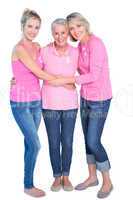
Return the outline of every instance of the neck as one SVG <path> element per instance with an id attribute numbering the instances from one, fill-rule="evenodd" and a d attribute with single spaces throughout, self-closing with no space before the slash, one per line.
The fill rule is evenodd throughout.
<path id="1" fill-rule="evenodd" d="M 54 42 L 55 47 L 58 52 L 62 53 L 66 52 L 67 48 L 68 48 L 68 44 L 66 44 L 63 46 L 59 46 Z"/>
<path id="2" fill-rule="evenodd" d="M 32 41 L 27 39 L 28 38 L 23 37 L 25 38 L 21 38 L 23 39 L 21 40 L 25 45 L 29 47 L 32 46 L 33 42 Z"/>

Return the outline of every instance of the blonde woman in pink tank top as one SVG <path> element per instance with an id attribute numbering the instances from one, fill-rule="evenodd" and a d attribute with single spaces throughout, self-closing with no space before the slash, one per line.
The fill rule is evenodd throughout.
<path id="1" fill-rule="evenodd" d="M 24 144 L 25 148 L 24 159 L 24 192 L 29 195 L 35 197 L 40 197 L 45 195 L 44 191 L 39 189 L 34 186 L 33 174 L 37 157 L 40 147 L 40 143 L 39 138 L 37 133 L 41 119 L 41 94 L 40 89 L 39 78 L 45 80 L 51 80 L 55 79 L 55 77 L 42 70 L 42 64 L 40 58 L 40 46 L 36 43 L 32 42 L 37 35 L 39 31 L 41 24 L 41 18 L 36 12 L 32 10 L 26 9 L 23 14 L 21 20 L 22 38 L 13 49 L 12 58 L 12 67 L 13 75 L 15 79 L 15 84 L 11 87 L 10 94 L 10 102 L 13 115 L 18 125 L 21 130 L 24 137 Z"/>

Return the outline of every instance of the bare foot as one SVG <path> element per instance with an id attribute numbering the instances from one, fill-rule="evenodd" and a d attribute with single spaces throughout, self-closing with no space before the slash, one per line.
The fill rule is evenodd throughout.
<path id="1" fill-rule="evenodd" d="M 40 189 L 33 187 L 29 189 L 26 189 L 25 187 L 24 192 L 28 195 L 29 195 L 33 197 L 42 197 L 46 195 L 44 191 Z"/>

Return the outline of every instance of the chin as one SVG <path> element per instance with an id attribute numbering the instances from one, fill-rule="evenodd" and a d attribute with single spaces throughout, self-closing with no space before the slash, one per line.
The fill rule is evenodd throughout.
<path id="1" fill-rule="evenodd" d="M 33 39 L 34 41 L 35 37 L 29 37 L 31 36 L 27 37 L 27 39 L 32 41 Z"/>
<path id="2" fill-rule="evenodd" d="M 28 37 L 27 38 L 28 41 L 31 41 L 35 38 Z"/>
<path id="3" fill-rule="evenodd" d="M 63 47 L 67 44 L 63 43 L 58 45 L 61 47 Z"/>

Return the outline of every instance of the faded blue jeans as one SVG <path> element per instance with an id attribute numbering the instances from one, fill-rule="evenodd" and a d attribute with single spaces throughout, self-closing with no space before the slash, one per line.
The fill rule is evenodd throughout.
<path id="1" fill-rule="evenodd" d="M 43 116 L 46 127 L 48 137 L 49 145 L 50 158 L 53 171 L 53 176 L 56 177 L 65 176 L 69 176 L 70 169 L 72 157 L 73 139 L 74 130 L 76 119 L 77 113 L 77 109 L 67 110 L 53 110 L 43 109 Z"/>
<path id="2" fill-rule="evenodd" d="M 80 111 L 82 126 L 84 135 L 86 152 L 87 159 L 87 163 L 90 164 L 96 164 L 97 169 L 101 171 L 108 171 L 110 168 L 110 163 L 106 152 L 101 142 L 101 138 L 104 126 L 107 116 L 110 105 L 111 99 L 103 101 L 93 101 L 85 100 L 85 99 L 81 97 L 80 107 Z"/>
<path id="3" fill-rule="evenodd" d="M 24 187 L 28 189 L 34 187 L 33 180 L 33 175 L 36 161 L 37 157 L 40 147 L 40 143 L 39 138 L 37 132 L 40 124 L 41 118 L 41 111 L 42 113 L 41 106 L 41 101 L 23 102 L 16 102 L 10 101 L 10 103 L 13 115 L 24 137 L 24 144 L 25 148 L 24 159 Z"/>

